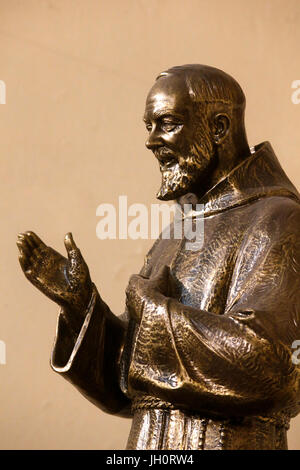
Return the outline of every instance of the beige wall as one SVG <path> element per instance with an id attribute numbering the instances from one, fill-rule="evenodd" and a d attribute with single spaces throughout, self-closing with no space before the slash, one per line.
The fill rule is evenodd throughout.
<path id="1" fill-rule="evenodd" d="M 0 340 L 5 341 L 7 350 L 7 365 L 0 365 L 0 447 L 8 449 L 109 449 L 124 448 L 130 424 L 127 420 L 106 415 L 91 404 L 49 368 L 49 357 L 54 335 L 58 309 L 26 281 L 19 267 L 15 242 L 17 233 L 30 229 L 35 231 L 49 244 L 64 253 L 63 236 L 71 230 L 90 267 L 92 276 L 102 295 L 115 313 L 121 313 L 124 305 L 124 291 L 129 275 L 138 271 L 151 241 L 101 241 L 96 238 L 96 207 L 102 202 L 117 203 L 118 195 L 127 194 L 129 202 L 153 203 L 160 180 L 157 164 L 144 146 L 146 133 L 141 119 L 146 94 L 156 75 L 169 66 L 187 63 L 204 63 L 224 69 L 239 81 L 247 96 L 247 126 L 250 145 L 270 140 L 284 168 L 300 190 L 300 106 L 291 102 L 291 83 L 300 78 L 299 46 L 300 42 L 300 0 L 4 0 L 0 0 L 0 77 L 7 85 L 6 105 L 0 105 L 1 166 L 1 260 L 0 264 L 1 294 Z M 290 449 L 300 449 L 300 417 L 293 421 L 289 435 Z"/>

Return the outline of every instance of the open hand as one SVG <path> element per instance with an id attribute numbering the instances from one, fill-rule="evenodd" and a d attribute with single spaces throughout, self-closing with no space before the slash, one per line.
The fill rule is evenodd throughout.
<path id="1" fill-rule="evenodd" d="M 29 231 L 18 235 L 17 245 L 20 251 L 19 260 L 23 271 L 27 279 L 36 287 L 48 297 L 62 307 L 78 311 L 83 313 L 89 301 L 92 290 L 92 283 L 90 277 L 88 268 L 81 254 L 74 241 L 71 233 L 66 234 L 64 243 L 67 251 L 68 258 L 64 257 L 43 242 L 34 232 Z"/>

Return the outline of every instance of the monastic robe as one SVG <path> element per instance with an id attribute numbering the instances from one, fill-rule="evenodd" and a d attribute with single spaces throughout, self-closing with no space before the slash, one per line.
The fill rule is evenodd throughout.
<path id="1" fill-rule="evenodd" d="M 147 256 L 141 273 L 151 279 L 163 264 L 169 266 L 175 285 L 174 293 L 168 297 L 159 293 L 144 303 L 140 325 L 113 315 L 95 288 L 79 335 L 75 343 L 62 311 L 59 316 L 55 343 L 51 360 L 52 368 L 72 383 L 90 400 L 106 412 L 133 417 L 127 449 L 285 449 L 289 420 L 299 412 L 300 396 L 300 369 L 293 343 L 300 338 L 300 215 L 299 194 L 283 171 L 269 142 L 255 146 L 255 152 L 245 159 L 198 202 L 204 204 L 204 244 L 198 251 L 186 250 L 186 240 L 158 239 Z"/>

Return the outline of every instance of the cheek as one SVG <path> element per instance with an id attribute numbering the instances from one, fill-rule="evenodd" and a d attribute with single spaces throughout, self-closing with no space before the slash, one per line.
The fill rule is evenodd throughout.
<path id="1" fill-rule="evenodd" d="M 179 147 L 180 143 L 180 137 L 176 134 L 164 134 L 162 137 L 165 143 L 169 146 L 175 150 Z"/>
<path id="2" fill-rule="evenodd" d="M 200 127 L 199 125 L 199 127 L 195 133 L 193 141 L 193 148 L 199 153 L 206 159 L 209 159 L 213 152 L 213 142 L 211 138 L 209 128 L 206 126 Z"/>
<path id="3" fill-rule="evenodd" d="M 185 133 L 182 131 L 166 136 L 165 140 L 176 152 L 181 153 L 184 155 L 187 155 L 192 143 Z"/>

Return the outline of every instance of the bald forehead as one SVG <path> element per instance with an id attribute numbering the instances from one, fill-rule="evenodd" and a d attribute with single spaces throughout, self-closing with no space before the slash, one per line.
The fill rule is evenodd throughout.
<path id="1" fill-rule="evenodd" d="M 192 100 L 189 94 L 187 86 L 183 77 L 171 75 L 166 77 L 162 77 L 157 80 L 147 96 L 145 112 L 145 119 L 151 119 L 157 117 L 162 114 L 172 113 L 177 114 L 186 114 L 192 104 Z"/>

